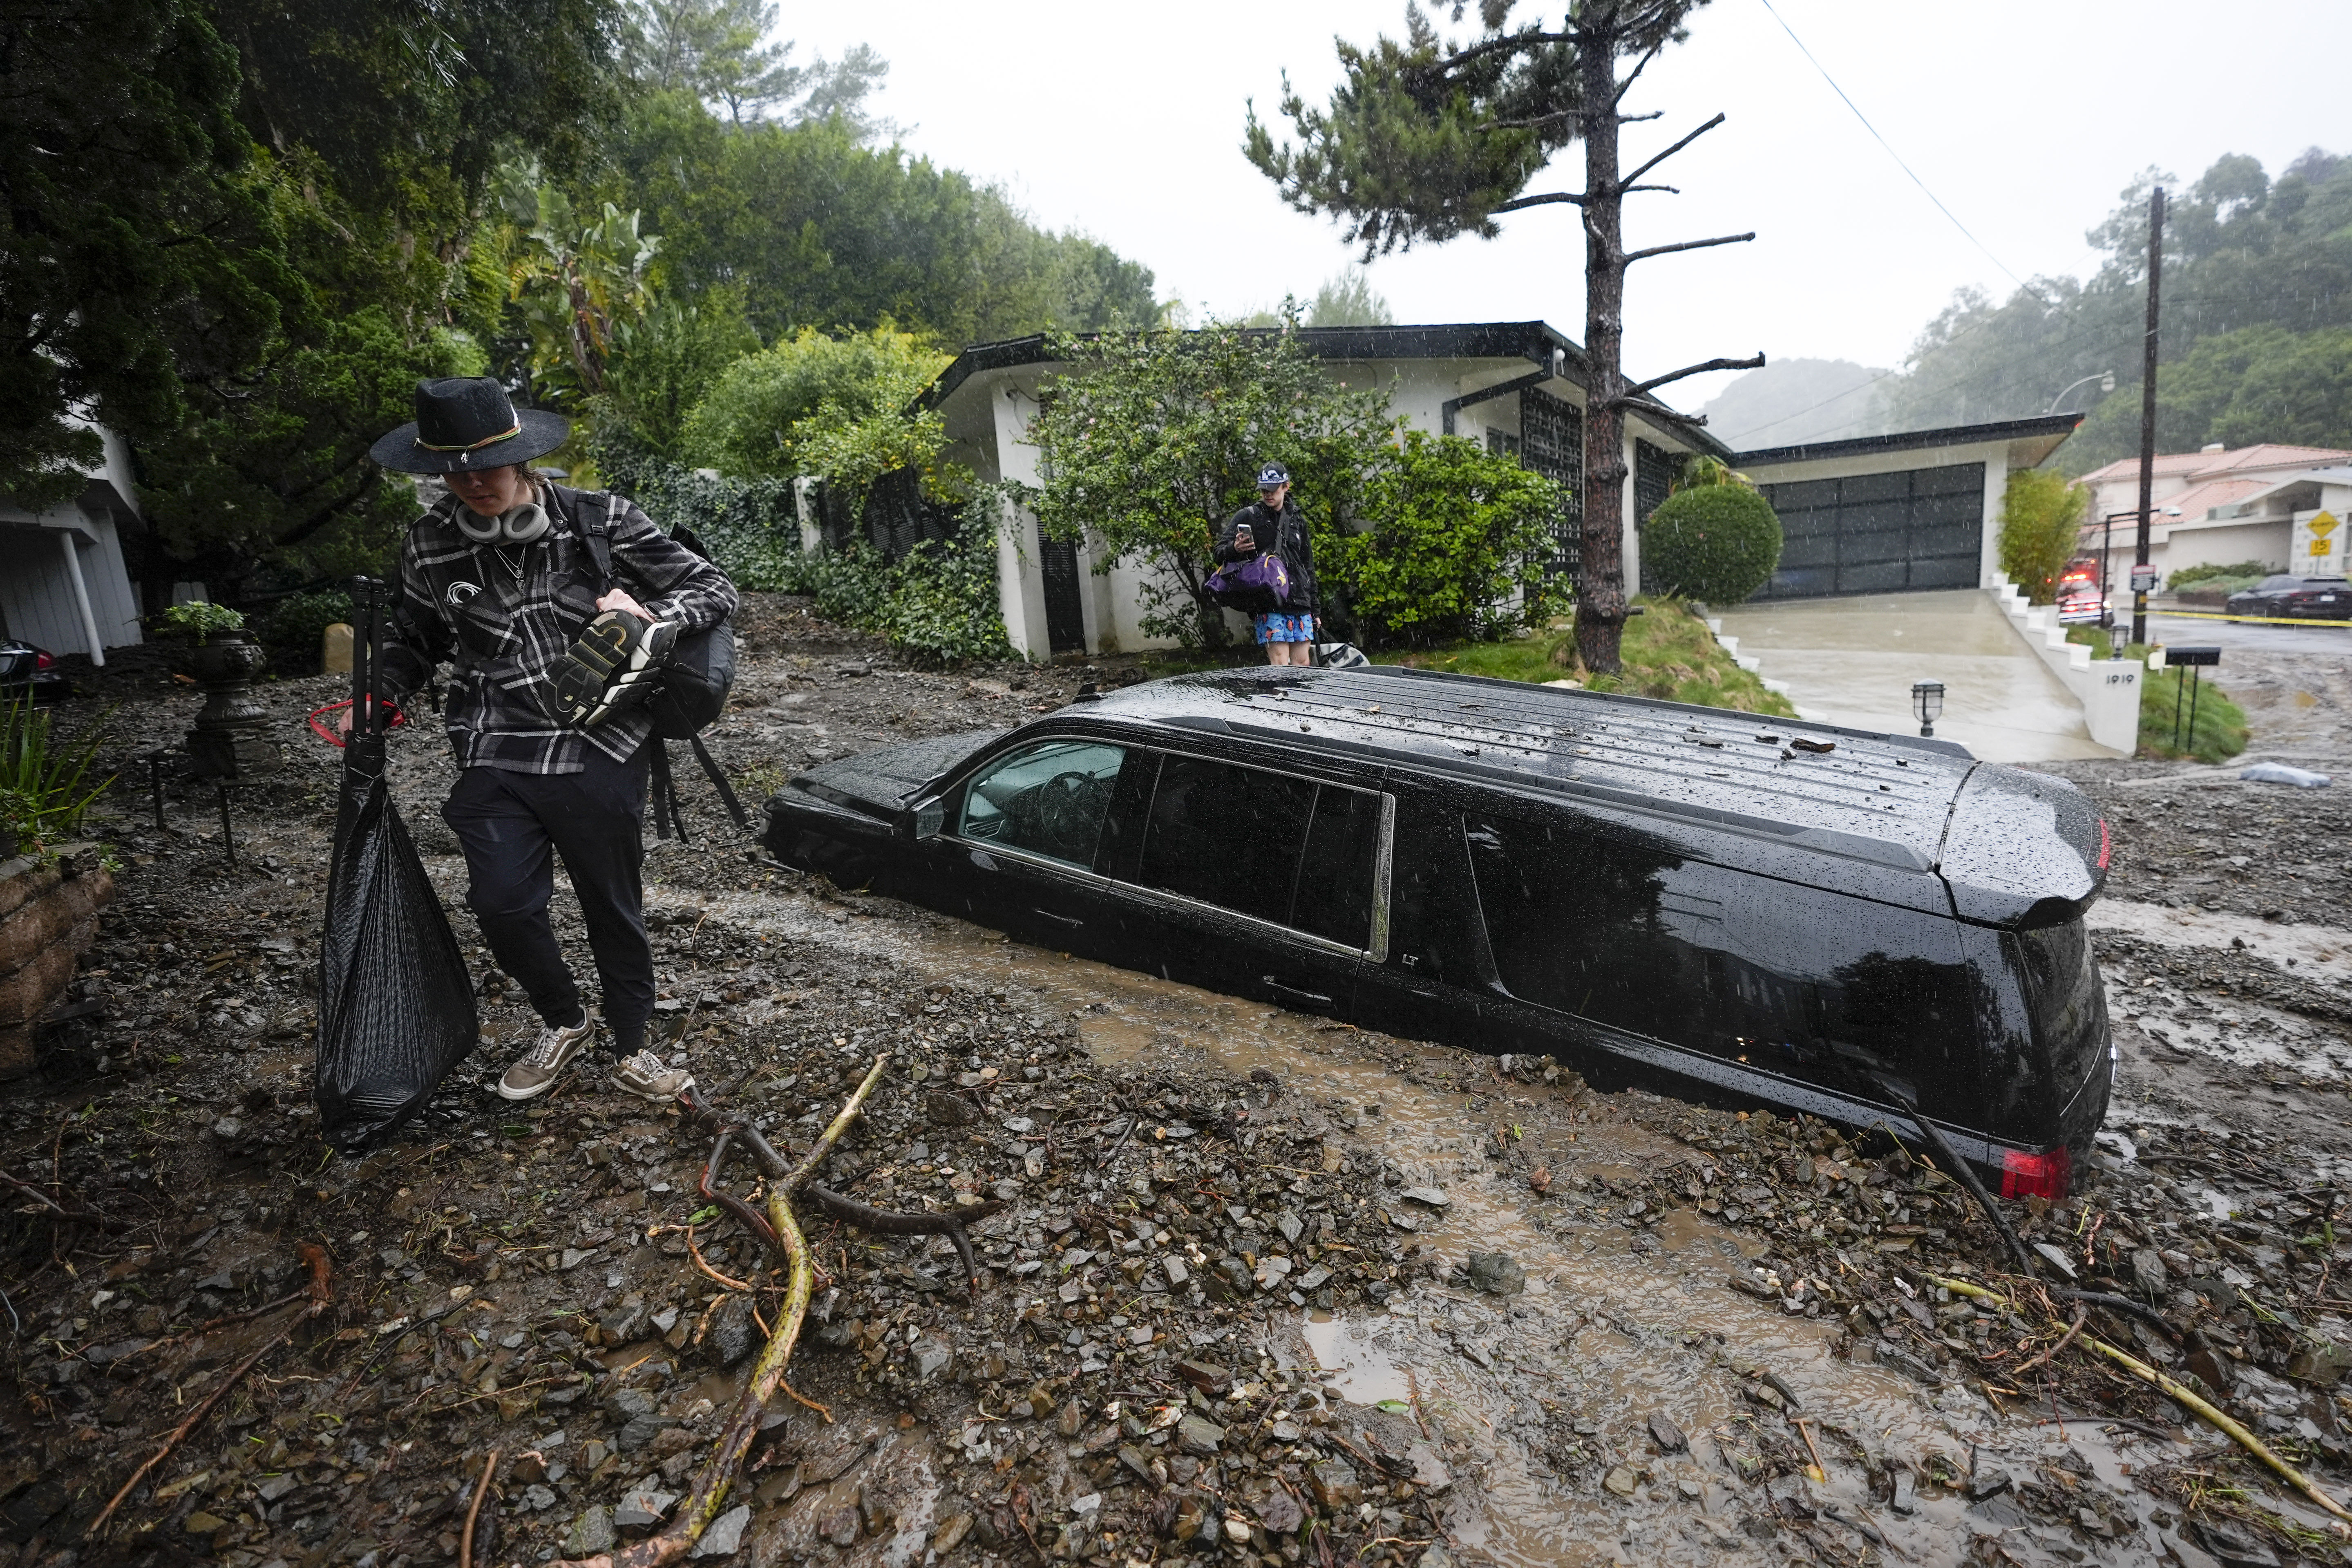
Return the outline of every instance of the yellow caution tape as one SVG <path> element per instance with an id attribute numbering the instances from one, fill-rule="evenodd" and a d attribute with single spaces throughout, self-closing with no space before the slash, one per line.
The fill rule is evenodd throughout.
<path id="1" fill-rule="evenodd" d="M 2151 616 L 2216 620 L 2258 624 L 2270 624 L 2308 626 L 2352 626 L 2352 620 L 2319 619 L 2298 617 L 2269 617 L 2208 612 L 2192 612 L 2161 608 L 2151 605 L 2147 613 Z"/>

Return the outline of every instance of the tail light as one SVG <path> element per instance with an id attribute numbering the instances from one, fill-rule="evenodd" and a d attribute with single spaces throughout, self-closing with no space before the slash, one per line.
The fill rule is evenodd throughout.
<path id="1" fill-rule="evenodd" d="M 37 653 L 36 663 L 37 669 L 47 669 L 54 666 L 55 662 L 54 657 L 46 651 Z"/>
<path id="2" fill-rule="evenodd" d="M 2055 1201 L 2066 1197 L 2071 1179 L 2071 1156 L 2068 1149 L 2063 1145 L 2040 1153 L 2029 1153 L 2013 1150 L 2004 1150 L 2000 1197 L 2015 1200 L 2036 1195 Z"/>

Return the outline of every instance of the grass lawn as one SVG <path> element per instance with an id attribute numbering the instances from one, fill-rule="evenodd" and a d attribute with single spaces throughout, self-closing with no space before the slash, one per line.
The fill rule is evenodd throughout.
<path id="1" fill-rule="evenodd" d="M 1591 690 L 1635 695 L 1771 716 L 1794 717 L 1794 709 L 1784 697 L 1765 689 L 1759 677 L 1740 668 L 1681 600 L 1646 596 L 1637 600 L 1646 612 L 1627 621 L 1621 646 L 1622 675 L 1591 677 L 1574 666 L 1573 636 L 1565 620 L 1541 635 L 1499 642 L 1445 645 L 1423 650 L 1387 650 L 1373 655 L 1375 661 L 1538 683 L 1573 678 Z"/>
<path id="2" fill-rule="evenodd" d="M 2251 734 L 2245 712 L 2224 694 L 2208 672 L 2192 693 L 2185 691 L 2189 671 L 2168 668 L 2147 672 L 2142 689 L 2137 752 L 2140 757 L 2173 760 L 2192 759 L 2208 763 L 2219 763 L 2245 751 Z M 2109 642 L 2104 628 L 2071 627 L 2066 640 L 2090 646 L 2094 661 L 2109 658 Z M 2136 644 L 2127 647 L 2124 657 L 2145 663 L 2150 648 Z M 2189 696 L 2194 695 L 2196 704 L 2193 731 L 2189 721 Z M 2174 745 L 2177 707 L 2180 744 Z"/>

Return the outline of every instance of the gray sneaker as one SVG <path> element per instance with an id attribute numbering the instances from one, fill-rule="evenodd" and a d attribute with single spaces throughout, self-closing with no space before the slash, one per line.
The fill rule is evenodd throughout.
<path id="1" fill-rule="evenodd" d="M 668 1068 L 650 1050 L 642 1049 L 616 1063 L 611 1082 L 621 1091 L 651 1101 L 666 1101 L 677 1098 L 696 1083 L 691 1074 L 684 1069 Z"/>
<path id="2" fill-rule="evenodd" d="M 497 1092 L 507 1100 L 525 1100 L 547 1092 L 567 1063 L 585 1047 L 595 1030 L 593 1018 L 584 1014 L 581 1023 L 568 1027 L 543 1026 L 531 1049 L 508 1068 L 497 1086 Z"/>

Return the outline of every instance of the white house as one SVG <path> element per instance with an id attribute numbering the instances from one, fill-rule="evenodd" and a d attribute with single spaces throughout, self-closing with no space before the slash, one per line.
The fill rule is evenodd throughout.
<path id="1" fill-rule="evenodd" d="M 126 569 L 121 542 L 122 531 L 142 527 L 124 446 L 110 431 L 98 427 L 104 444 L 102 460 L 74 500 L 37 511 L 0 498 L 0 634 L 33 643 L 53 653 L 87 653 L 95 664 L 103 665 L 105 648 L 142 642 L 140 598 Z"/>
<path id="2" fill-rule="evenodd" d="M 1696 452 L 1725 458 L 1755 479 L 1780 512 L 1788 534 L 1781 569 L 1760 596 L 1783 598 L 1983 586 L 1994 574 L 1998 512 L 2009 473 L 2043 462 L 2081 421 L 2077 414 L 1734 454 L 1689 416 L 1646 399 L 1625 420 L 1624 553 L 1628 581 L 1642 583 L 1638 526 L 1664 499 L 1684 458 Z M 1393 410 L 1414 427 L 1479 440 L 1582 493 L 1586 363 L 1581 347 L 1542 321 L 1306 329 L 1298 336 L 1341 384 L 1387 389 Z M 999 535 L 999 595 L 1009 640 L 1030 658 L 1153 647 L 1141 629 L 1140 568 L 1123 563 L 1097 574 L 1088 547 L 1042 538 L 1034 517 L 1017 510 Z M 943 414 L 952 459 L 982 479 L 1038 482 L 1038 450 L 1027 438 L 1043 392 L 1070 366 L 1051 358 L 1045 337 L 972 346 L 944 370 L 922 401 Z M 887 481 L 863 524 L 893 554 L 926 528 L 917 505 L 894 501 Z M 1559 521 L 1561 553 L 1572 562 L 1581 519 L 1572 510 Z"/>
<path id="3" fill-rule="evenodd" d="M 1394 411 L 1418 428 L 1476 438 L 1581 492 L 1584 355 L 1578 345 L 1541 321 L 1416 326 L 1302 329 L 1298 336 L 1342 384 L 1388 389 Z M 1097 653 L 1156 646 L 1141 630 L 1140 569 L 1124 563 L 1098 574 L 1088 548 L 1041 537 L 1034 517 L 1020 510 L 1000 536 L 1000 601 L 1008 635 L 1015 648 L 1039 660 L 1064 652 Z M 924 400 L 942 412 L 952 446 L 947 455 L 982 479 L 1038 482 L 1038 450 L 1026 437 L 1042 391 L 1069 366 L 1050 358 L 1046 338 L 1036 336 L 969 348 L 943 372 Z M 1627 461 L 1634 475 L 1624 494 L 1628 578 L 1639 572 L 1636 521 L 1657 504 L 1681 459 L 1692 452 L 1729 455 L 1695 422 L 1657 403 L 1644 403 L 1626 419 Z M 1578 518 L 1561 520 L 1563 549 L 1572 551 Z"/>
<path id="4" fill-rule="evenodd" d="M 2347 563 L 2342 522 L 2352 517 L 2352 452 L 2269 444 L 2227 450 L 2217 444 L 2192 454 L 2159 454 L 2153 461 L 2150 563 L 2164 575 L 2189 566 L 2258 562 L 2266 570 L 2342 574 Z M 2140 463 L 2134 458 L 2114 463 L 2084 477 L 2093 496 L 2082 547 L 2093 554 L 2111 550 L 2118 582 L 2135 555 Z"/>

